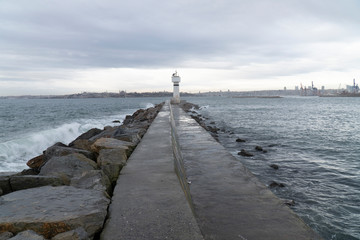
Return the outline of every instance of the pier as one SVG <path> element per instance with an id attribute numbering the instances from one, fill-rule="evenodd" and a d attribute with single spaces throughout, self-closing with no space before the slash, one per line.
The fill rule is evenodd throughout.
<path id="1" fill-rule="evenodd" d="M 105 240 L 118 239 L 266 239 L 322 239 L 311 229 L 288 207 L 278 198 L 204 129 L 177 105 L 166 103 L 163 107 L 129 159 L 118 179 L 109 209 L 109 214 L 100 238 Z"/>

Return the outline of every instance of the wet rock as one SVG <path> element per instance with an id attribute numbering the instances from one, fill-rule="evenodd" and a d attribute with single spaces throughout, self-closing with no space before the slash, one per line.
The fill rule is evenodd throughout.
<path id="1" fill-rule="evenodd" d="M 94 153 L 85 150 L 73 148 L 65 146 L 61 146 L 55 145 L 50 147 L 45 151 L 44 156 L 45 162 L 52 158 L 53 157 L 57 157 L 69 155 L 74 153 L 81 154 L 88 158 L 93 160 L 96 161 L 96 157 Z"/>
<path id="2" fill-rule="evenodd" d="M 73 230 L 67 232 L 61 233 L 52 238 L 51 240 L 90 240 L 90 239 L 87 232 L 81 227 L 80 227 Z"/>
<path id="3" fill-rule="evenodd" d="M 276 170 L 280 169 L 278 168 L 280 167 L 276 164 L 271 164 L 270 167 Z"/>
<path id="4" fill-rule="evenodd" d="M 120 123 L 122 122 L 118 120 L 114 120 L 114 121 L 111 122 L 113 123 Z"/>
<path id="5" fill-rule="evenodd" d="M 33 169 L 40 169 L 40 168 L 45 162 L 44 155 L 42 155 L 44 154 L 40 155 L 31 159 L 27 162 L 27 166 L 28 166 Z"/>
<path id="6" fill-rule="evenodd" d="M 246 140 L 239 138 L 238 139 L 237 137 L 236 142 L 246 142 Z"/>
<path id="7" fill-rule="evenodd" d="M 47 240 L 44 237 L 31 230 L 27 230 L 22 232 L 21 232 L 16 235 L 16 236 L 9 239 L 10 240 Z"/>
<path id="8" fill-rule="evenodd" d="M 282 183 L 278 183 L 274 181 L 272 181 L 269 185 L 270 188 L 280 187 L 284 187 L 286 186 Z"/>
<path id="9" fill-rule="evenodd" d="M 208 126 L 207 127 L 208 131 L 212 132 L 213 133 L 218 133 L 218 132 L 220 129 L 216 127 Z"/>
<path id="10" fill-rule="evenodd" d="M 10 186 L 11 184 L 12 191 L 16 191 L 26 189 L 44 186 L 50 185 L 53 186 L 57 186 L 64 185 L 64 182 L 58 177 L 50 176 L 27 175 L 23 176 L 11 176 L 10 179 Z"/>
<path id="11" fill-rule="evenodd" d="M 107 207 L 110 200 L 105 197 L 103 193 L 95 190 L 83 189 L 75 188 L 71 186 L 66 186 L 54 187 L 47 186 L 42 187 L 18 191 L 0 197 L 0 232 L 8 231 L 14 233 L 18 233 L 25 230 L 32 230 L 42 235 L 46 238 L 50 238 L 60 233 L 69 231 L 82 226 L 89 235 L 93 236 L 96 232 L 100 231 L 104 222 L 107 212 Z"/>
<path id="12" fill-rule="evenodd" d="M 3 191 L 0 187 L 0 196 L 3 195 Z"/>
<path id="13" fill-rule="evenodd" d="M 274 147 L 278 145 L 276 144 L 272 144 L 268 145 L 268 147 Z"/>
<path id="14" fill-rule="evenodd" d="M 81 139 L 86 140 L 88 140 L 93 137 L 101 133 L 104 130 L 101 130 L 97 128 L 93 128 L 88 131 L 82 134 L 78 137 L 72 142 L 68 145 L 71 147 L 74 141 Z"/>
<path id="15" fill-rule="evenodd" d="M 247 150 L 242 149 L 239 153 L 238 151 L 238 155 L 245 156 L 246 157 L 250 157 L 255 156 L 253 154 L 246 151 Z"/>
<path id="16" fill-rule="evenodd" d="M 103 131 L 102 131 L 98 134 L 90 138 L 89 141 L 95 142 L 97 140 L 101 138 L 108 138 L 112 136 L 117 129 L 117 127 L 107 126 L 105 126 Z"/>
<path id="17" fill-rule="evenodd" d="M 77 140 L 76 140 L 72 142 L 70 147 L 84 150 L 91 152 L 91 146 L 94 142 L 95 141 L 91 141 L 86 139 L 79 139 Z"/>
<path id="18" fill-rule="evenodd" d="M 9 232 L 2 232 L 4 233 L 0 233 L 0 240 L 7 240 L 14 236 L 13 233 Z"/>
<path id="19" fill-rule="evenodd" d="M 135 146 L 136 145 L 131 142 L 130 142 L 119 140 L 112 138 L 99 138 L 91 147 L 91 149 L 95 152 L 100 153 L 98 152 L 102 149 L 114 149 L 118 148 L 123 149 L 127 151 L 127 155 L 128 153 L 129 155 Z"/>
<path id="20" fill-rule="evenodd" d="M 213 121 L 209 123 L 212 124 L 214 125 L 216 123 Z"/>
<path id="21" fill-rule="evenodd" d="M 16 172 L 0 172 L 0 189 L 2 190 L 2 194 L 6 194 L 12 192 L 11 186 L 10 183 L 10 177 L 17 174 Z"/>
<path id="22" fill-rule="evenodd" d="M 74 153 L 69 155 L 60 157 L 54 157 L 47 161 L 45 165 L 41 169 L 39 175 L 46 176 L 57 176 L 61 178 L 65 182 L 70 179 L 74 177 L 81 176 L 85 172 L 97 169 L 97 164 L 93 161 L 85 157 L 83 154 Z"/>
<path id="23" fill-rule="evenodd" d="M 131 142 L 135 144 L 139 144 L 137 143 L 140 142 L 142 136 L 145 134 L 146 130 L 144 129 L 130 128 L 123 126 L 121 126 L 116 130 L 112 136 L 112 138 L 113 138 L 124 141 Z"/>
<path id="24" fill-rule="evenodd" d="M 263 148 L 260 146 L 256 146 L 255 149 L 257 151 L 263 151 Z"/>
<path id="25" fill-rule="evenodd" d="M 118 149 L 104 149 L 100 150 L 99 155 L 97 161 L 98 165 L 108 177 L 111 182 L 114 186 L 122 168 L 126 165 L 127 157 L 127 151 L 121 148 L 116 148 Z"/>
<path id="26" fill-rule="evenodd" d="M 38 175 L 40 171 L 38 169 L 34 169 L 30 168 L 31 169 L 25 169 L 16 175 Z"/>
<path id="27" fill-rule="evenodd" d="M 295 206 L 295 201 L 294 200 L 286 199 L 282 199 L 283 203 L 288 206 Z"/>
<path id="28" fill-rule="evenodd" d="M 103 192 L 108 192 L 106 193 L 111 194 L 111 184 L 109 178 L 104 173 L 102 170 L 93 170 L 91 171 L 83 172 L 81 176 L 76 177 L 72 178 L 71 183 L 70 185 L 75 187 L 78 188 L 88 189 L 92 189 Z"/>
<path id="29" fill-rule="evenodd" d="M 197 105 L 192 103 L 189 103 L 185 101 L 181 101 L 180 103 L 180 107 L 186 112 L 189 112 L 193 110 L 191 109 L 199 109 L 201 108 Z"/>

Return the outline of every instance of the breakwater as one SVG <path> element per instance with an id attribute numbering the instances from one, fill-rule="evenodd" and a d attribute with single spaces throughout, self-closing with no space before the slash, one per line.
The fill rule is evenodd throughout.
<path id="1" fill-rule="evenodd" d="M 120 127 L 106 127 L 102 130 L 98 129 L 92 129 L 81 135 L 68 145 L 58 143 L 48 148 L 40 155 L 28 161 L 29 168 L 19 173 L 15 172 L 6 172 L 0 173 L 0 196 L 0 239 L 7 239 L 15 235 L 21 236 L 25 239 L 96 239 L 101 231 L 107 215 L 107 210 L 116 181 L 122 168 L 160 110 L 163 103 L 151 108 L 138 110 L 131 116 L 127 116 Z"/>
<path id="2" fill-rule="evenodd" d="M 66 186 L 48 187 L 48 186 L 16 191 L 1 197 L 1 208 L 5 202 L 12 209 L 7 212 L 14 212 L 17 204 L 12 204 L 15 199 L 24 198 L 19 193 L 36 194 L 22 204 L 21 209 L 33 208 L 31 215 L 37 218 L 52 215 L 52 223 L 39 222 L 33 225 L 34 219 L 20 222 L 19 214 L 12 227 L 8 222 L 2 225 L 1 231 L 5 231 L 5 226 L 10 227 L 7 233 L 16 231 L 15 226 L 33 230 L 47 238 L 64 239 L 63 235 L 76 235 L 88 238 L 115 239 L 280 239 L 320 239 L 317 235 L 309 228 L 245 168 L 238 162 L 206 131 L 177 105 L 172 107 L 167 103 L 161 110 L 153 122 L 148 116 L 155 116 L 162 106 L 149 112 L 142 110 L 125 119 L 124 124 L 128 127 L 108 128 L 94 134 L 90 131 L 67 146 L 59 144 L 45 151 L 43 156 L 28 162 L 33 168 L 28 173 L 41 172 L 37 176 L 48 176 L 44 173 L 50 173 Z M 109 213 L 103 208 L 108 206 L 112 187 L 107 188 L 100 176 L 104 176 L 117 182 L 109 209 Z M 88 152 L 65 154 L 59 157 L 55 154 L 76 146 Z M 71 165 L 66 171 L 57 171 L 61 162 Z M 140 131 L 131 131 L 131 126 L 147 126 Z M 118 170 L 127 162 L 118 180 L 114 176 L 118 175 Z M 76 217 L 77 210 L 86 215 L 83 219 Z M 59 220 L 59 215 L 69 221 L 65 223 Z M 140 132 L 144 137 L 141 141 L 137 136 Z M 138 141 L 140 141 L 134 152 L 130 155 Z M 105 229 L 99 237 L 105 220 Z M 11 175 L 6 182 L 12 184 Z M 75 170 L 84 167 L 80 174 Z M 40 162 L 40 172 L 35 163 Z M 46 154 L 56 155 L 48 159 Z M 51 209 L 52 204 L 56 205 L 56 210 Z M 174 161 L 176 166 L 177 176 L 174 170 Z M 97 167 L 99 172 L 89 166 Z M 193 107 L 189 104 L 187 110 Z M 11 218 L 9 213 L 6 219 Z M 27 232 L 22 234 L 35 234 Z M 38 195 L 40 199 L 34 197 Z"/>

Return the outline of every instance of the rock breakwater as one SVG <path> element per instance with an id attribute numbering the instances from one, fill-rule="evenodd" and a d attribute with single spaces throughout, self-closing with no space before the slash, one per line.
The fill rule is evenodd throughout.
<path id="1" fill-rule="evenodd" d="M 151 108 L 138 110 L 132 116 L 128 115 L 119 127 L 106 127 L 102 130 L 98 129 L 92 129 L 81 135 L 68 145 L 57 143 L 45 150 L 43 154 L 28 161 L 29 168 L 19 173 L 13 172 L 6 172 L 0 173 L 0 219 L 0 239 L 97 239 L 101 231 L 107 215 L 107 210 L 113 190 L 119 175 L 128 158 L 139 142 L 162 107 L 163 103 Z"/>

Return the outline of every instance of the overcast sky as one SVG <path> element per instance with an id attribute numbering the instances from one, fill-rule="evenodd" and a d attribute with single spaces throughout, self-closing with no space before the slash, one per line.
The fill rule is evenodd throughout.
<path id="1" fill-rule="evenodd" d="M 360 1 L 356 0 L 176 0 L 141 0 L 137 1 L 109 0 L 0 0 L 0 95 L 45 94 L 62 94 L 89 91 L 100 92 L 104 91 L 115 92 L 120 90 L 133 91 L 172 91 L 171 75 L 176 69 L 182 79 L 179 89 L 191 92 L 221 90 L 245 91 L 250 90 L 293 88 L 302 84 L 308 87 L 313 80 L 316 87 L 336 88 L 351 85 L 353 78 L 360 79 Z"/>

